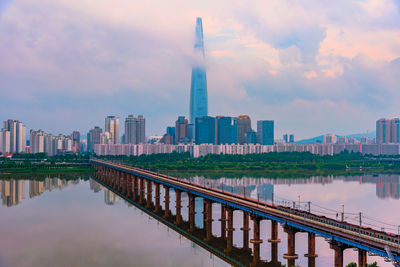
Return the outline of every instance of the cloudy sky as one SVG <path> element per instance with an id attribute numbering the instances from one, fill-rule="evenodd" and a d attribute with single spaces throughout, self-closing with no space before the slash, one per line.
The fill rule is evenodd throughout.
<path id="1" fill-rule="evenodd" d="M 189 115 L 189 94 L 195 23 L 196 16 L 203 17 L 208 81 L 209 115 L 250 115 L 255 129 L 257 119 L 275 119 L 277 138 L 284 133 L 294 133 L 297 139 L 328 133 L 345 134 L 374 131 L 377 118 L 400 116 L 400 5 L 398 0 L 298 0 L 206 1 L 68 0 L 0 0 L 0 121 L 10 118 L 22 120 L 29 129 L 42 129 L 54 134 L 63 133 L 68 134 L 78 128 L 83 134 L 96 125 L 104 127 L 104 116 L 115 115 L 123 119 L 129 114 L 143 114 L 147 119 L 147 135 L 163 134 L 166 126 L 172 125 L 178 115 Z"/>

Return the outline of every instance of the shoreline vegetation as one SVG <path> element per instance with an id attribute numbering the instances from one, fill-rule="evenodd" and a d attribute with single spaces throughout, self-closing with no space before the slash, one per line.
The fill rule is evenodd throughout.
<path id="1" fill-rule="evenodd" d="M 273 153 L 239 155 L 215 154 L 210 154 L 203 157 L 197 158 L 190 157 L 190 153 L 180 153 L 158 154 L 135 156 L 103 156 L 97 157 L 105 160 L 109 160 L 123 164 L 146 169 L 178 177 L 189 177 L 195 175 L 200 175 L 208 178 L 235 177 L 237 178 L 246 176 L 257 177 L 282 178 L 301 178 L 315 176 L 349 176 L 369 174 L 400 174 L 400 157 L 375 157 L 371 155 L 364 155 L 357 153 L 350 153 L 346 152 L 339 154 L 323 156 L 318 155 L 307 152 L 271 152 Z"/>
<path id="2" fill-rule="evenodd" d="M 48 174 L 71 173 L 88 174 L 94 172 L 94 170 L 90 165 L 88 161 L 89 159 L 89 155 L 60 155 L 51 157 L 47 157 L 44 153 L 39 153 L 35 154 L 14 154 L 12 158 L 0 158 L 0 175 L 3 176 L 19 174 Z"/>
<path id="3" fill-rule="evenodd" d="M 400 156 L 382 156 L 364 155 L 357 153 L 350 153 L 346 152 L 339 154 L 322 156 L 305 152 L 276 152 L 260 154 L 233 155 L 221 154 L 211 154 L 198 158 L 191 157 L 189 153 L 180 153 L 156 154 L 136 156 L 98 156 L 98 158 L 166 174 L 177 177 L 203 176 L 210 178 L 230 177 L 234 178 L 247 177 L 290 178 L 302 178 L 314 176 L 349 176 L 369 174 L 375 175 L 380 174 L 400 174 Z M 58 173 L 62 172 L 73 173 L 91 173 L 95 170 L 89 165 L 90 154 L 71 154 L 48 157 L 43 153 L 36 154 L 16 154 L 11 158 L 0 158 L 0 175 L 23 173 Z"/>

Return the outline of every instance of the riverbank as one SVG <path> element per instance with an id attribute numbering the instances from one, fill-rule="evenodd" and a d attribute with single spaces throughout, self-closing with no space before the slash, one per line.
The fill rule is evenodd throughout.
<path id="1" fill-rule="evenodd" d="M 86 166 L 62 166 L 56 167 L 40 166 L 34 165 L 36 166 L 28 166 L 0 168 L 0 175 L 23 174 L 31 173 L 34 174 L 43 174 L 50 173 L 48 174 L 61 173 L 79 173 L 86 174 L 93 173 L 95 170 L 88 165 Z"/>

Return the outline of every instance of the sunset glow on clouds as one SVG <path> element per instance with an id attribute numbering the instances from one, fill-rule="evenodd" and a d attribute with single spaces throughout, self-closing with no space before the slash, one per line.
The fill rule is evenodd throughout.
<path id="1" fill-rule="evenodd" d="M 1 120 L 12 118 L 21 120 L 30 128 L 40 128 L 53 133 L 68 133 L 75 129 L 85 132 L 96 124 L 103 127 L 105 115 L 116 115 L 122 118 L 129 114 L 143 114 L 148 120 L 148 134 L 162 134 L 167 125 L 172 125 L 178 115 L 188 115 L 191 65 L 194 59 L 193 49 L 195 18 L 199 16 L 203 18 L 206 52 L 210 115 L 251 115 L 254 128 L 256 119 L 275 119 L 277 137 L 284 133 L 295 133 L 297 139 L 329 132 L 345 134 L 374 130 L 377 118 L 400 116 L 398 105 L 400 100 L 400 4 L 396 0 L 280 1 L 166 1 L 40 0 L 36 1 L 18 0 L 0 5 L 0 108 Z"/>

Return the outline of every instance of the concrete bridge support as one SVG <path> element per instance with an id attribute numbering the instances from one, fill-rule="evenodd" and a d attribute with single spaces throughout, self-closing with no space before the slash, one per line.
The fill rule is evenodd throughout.
<path id="1" fill-rule="evenodd" d="M 343 251 L 348 248 L 348 246 L 344 244 L 339 243 L 334 241 L 335 242 L 330 243 L 330 248 L 334 250 L 334 266 L 337 267 L 343 267 Z"/>
<path id="2" fill-rule="evenodd" d="M 146 192 L 147 191 L 146 208 L 150 208 L 152 205 L 152 184 L 153 184 L 151 180 L 147 180 L 146 183 L 147 181 L 147 188 Z"/>
<path id="3" fill-rule="evenodd" d="M 358 250 L 358 266 L 361 267 L 365 267 L 367 263 L 367 252 L 365 250 L 359 249 Z"/>
<path id="4" fill-rule="evenodd" d="M 127 174 L 127 196 L 128 198 L 132 198 L 133 194 L 132 190 L 132 186 L 133 182 L 132 183 L 133 177 L 133 175 L 129 174 Z"/>
<path id="5" fill-rule="evenodd" d="M 189 193 L 188 198 L 189 198 L 189 202 L 188 206 L 189 210 L 189 231 L 192 232 L 194 231 L 195 227 L 195 213 L 196 215 L 195 208 L 195 199 L 194 195 L 193 195 Z"/>
<path id="6" fill-rule="evenodd" d="M 257 266 L 260 260 L 260 244 L 264 241 L 260 239 L 260 224 L 261 218 L 257 216 L 252 216 L 253 224 L 253 239 L 250 240 L 250 241 L 253 245 L 253 257 L 252 266 Z"/>
<path id="7" fill-rule="evenodd" d="M 284 254 L 283 258 L 287 260 L 287 266 L 291 266 L 295 265 L 295 260 L 298 259 L 298 255 L 295 252 L 295 235 L 297 231 L 296 229 L 292 227 L 286 226 L 284 229 L 284 230 L 287 234 L 288 240 L 288 252 L 285 254 Z"/>
<path id="8" fill-rule="evenodd" d="M 181 202 L 181 191 L 177 189 L 175 189 L 176 199 L 176 214 L 175 225 L 180 225 L 181 223 L 182 218 L 181 213 L 181 207 L 182 209 Z"/>
<path id="9" fill-rule="evenodd" d="M 145 179 L 142 177 L 138 178 L 140 179 L 140 188 L 139 199 L 139 203 L 142 204 L 144 203 L 145 191 Z"/>
<path id="10" fill-rule="evenodd" d="M 138 199 L 139 189 L 139 178 L 136 176 L 133 177 L 134 181 L 134 187 L 133 196 L 134 200 L 137 200 Z"/>
<path id="11" fill-rule="evenodd" d="M 161 210 L 160 203 L 160 185 L 159 183 L 155 183 L 155 213 L 157 213 Z"/>
<path id="12" fill-rule="evenodd" d="M 308 267 L 315 267 L 316 257 L 318 257 L 318 256 L 315 252 L 315 234 L 313 233 L 308 233 L 308 253 L 304 255 L 304 256 L 308 258 Z"/>
<path id="13" fill-rule="evenodd" d="M 227 227 L 226 232 L 227 230 L 227 246 L 225 251 L 226 253 L 230 253 L 232 252 L 233 244 L 233 231 L 235 230 L 233 227 L 233 211 L 234 211 L 232 207 L 227 207 Z"/>
<path id="14" fill-rule="evenodd" d="M 169 191 L 170 188 L 169 187 L 164 185 L 165 193 L 165 199 L 164 201 L 165 205 L 164 214 L 164 218 L 168 218 L 170 216 L 170 212 L 169 205 L 170 204 Z"/>
<path id="15" fill-rule="evenodd" d="M 212 202 L 209 200 L 205 199 L 204 201 L 205 205 L 204 215 L 205 219 L 205 223 L 204 227 L 206 234 L 205 241 L 210 241 L 212 237 L 212 220 L 213 222 L 212 215 Z"/>
<path id="16" fill-rule="evenodd" d="M 243 227 L 241 229 L 243 232 L 243 248 L 247 250 L 249 250 L 249 229 L 250 231 L 249 224 L 249 214 L 245 212 L 243 212 Z"/>
<path id="17" fill-rule="evenodd" d="M 270 244 L 271 242 L 271 261 L 274 263 L 278 263 L 278 245 L 281 241 L 278 237 L 278 223 L 275 221 L 271 221 L 271 238 L 267 240 Z"/>
<path id="18" fill-rule="evenodd" d="M 226 210 L 226 206 L 222 204 L 221 205 L 221 218 L 219 220 L 221 223 L 221 237 L 225 239 L 226 241 L 226 223 L 227 221 L 226 212 L 227 214 Z"/>

